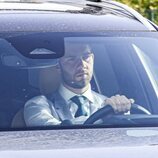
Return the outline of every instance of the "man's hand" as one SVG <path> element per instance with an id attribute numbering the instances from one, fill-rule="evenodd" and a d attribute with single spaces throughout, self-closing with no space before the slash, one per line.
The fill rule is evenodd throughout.
<path id="1" fill-rule="evenodd" d="M 128 112 L 130 110 L 131 106 L 132 103 L 133 105 L 134 101 L 133 99 L 128 99 L 126 96 L 122 95 L 116 95 L 114 96 L 113 96 L 109 98 L 106 99 L 104 104 L 107 105 L 111 105 L 115 113 L 124 112 Z"/>

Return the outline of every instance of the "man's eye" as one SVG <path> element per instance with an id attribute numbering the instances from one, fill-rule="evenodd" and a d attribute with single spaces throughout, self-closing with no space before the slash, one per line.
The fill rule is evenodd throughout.
<path id="1" fill-rule="evenodd" d="M 92 55 L 90 54 L 86 54 L 82 57 L 83 59 L 84 60 L 89 60 Z"/>

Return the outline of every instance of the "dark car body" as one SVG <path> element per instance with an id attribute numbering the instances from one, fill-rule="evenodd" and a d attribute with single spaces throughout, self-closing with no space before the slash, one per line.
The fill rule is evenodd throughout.
<path id="1" fill-rule="evenodd" d="M 158 44 L 158 27 L 135 11 L 122 4 L 112 1 L 108 1 L 96 2 L 83 0 L 74 2 L 66 1 L 58 1 L 27 3 L 10 2 L 0 3 L 0 52 L 1 56 L 0 69 L 1 73 L 0 82 L 1 86 L 0 95 L 0 130 L 0 157 L 5 158 L 31 157 L 46 158 L 53 157 L 76 158 L 89 157 L 94 158 L 105 157 L 112 158 L 116 157 L 127 158 L 133 157 L 156 158 L 158 153 L 158 121 L 157 76 L 157 59 L 156 52 Z M 92 81 L 93 89 L 109 97 L 114 94 L 121 93 L 135 99 L 136 103 L 142 106 L 152 114 L 148 116 L 142 114 L 130 117 L 122 116 L 116 116 L 111 124 L 62 126 L 36 127 L 27 128 L 24 124 L 23 113 L 18 114 L 28 100 L 37 95 L 50 93 L 38 86 L 38 76 L 40 70 L 57 64 L 57 60 L 63 55 L 64 49 L 64 44 L 67 40 L 74 41 L 88 41 L 93 47 L 96 57 L 95 74 Z M 41 54 L 36 51 L 44 47 L 45 54 Z M 121 123 L 115 119 L 120 119 Z M 133 125 L 132 121 L 136 121 Z"/>

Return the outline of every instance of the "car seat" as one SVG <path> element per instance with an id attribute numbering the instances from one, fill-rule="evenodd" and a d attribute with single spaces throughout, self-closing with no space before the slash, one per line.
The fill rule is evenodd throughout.
<path id="1" fill-rule="evenodd" d="M 58 68 L 56 67 L 58 66 L 51 66 L 53 67 L 49 67 L 40 69 L 38 74 L 39 76 L 38 80 L 39 86 L 40 91 L 41 95 L 49 96 L 54 92 L 56 91 L 60 84 L 60 72 Z M 11 127 L 14 128 L 18 128 L 25 127 L 26 125 L 24 119 L 24 107 L 22 107 L 15 115 L 12 120 Z"/>

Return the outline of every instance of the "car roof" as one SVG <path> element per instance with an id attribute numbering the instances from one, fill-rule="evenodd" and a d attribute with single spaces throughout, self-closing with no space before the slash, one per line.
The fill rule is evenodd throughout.
<path id="1" fill-rule="evenodd" d="M 50 1 L 38 3 L 18 3 L 20 2 L 11 3 L 9 2 L 1 3 L 0 8 L 0 31 L 42 31 L 65 32 L 80 32 L 103 31 L 110 30 L 115 31 L 156 31 L 153 25 L 151 25 L 148 21 L 135 11 L 128 7 L 115 1 L 111 1 L 93 2 L 90 0 L 86 1 L 86 0 L 77 1 L 67 0 L 58 1 L 54 0 Z"/>

